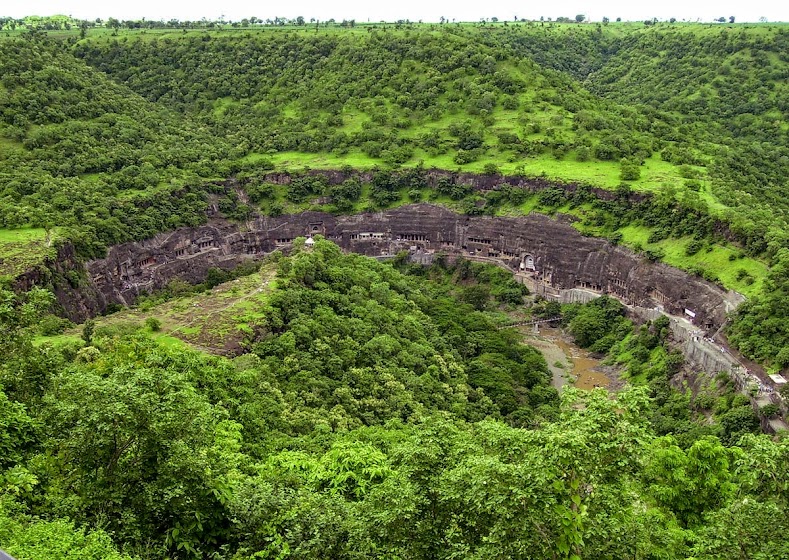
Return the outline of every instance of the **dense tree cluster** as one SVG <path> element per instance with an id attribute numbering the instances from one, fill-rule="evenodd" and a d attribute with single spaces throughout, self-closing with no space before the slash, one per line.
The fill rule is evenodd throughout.
<path id="1" fill-rule="evenodd" d="M 0 222 L 5 228 L 25 226 L 71 228 L 65 237 L 75 240 L 85 256 L 100 256 L 107 245 L 134 238 L 142 238 L 182 225 L 195 225 L 204 219 L 205 194 L 200 177 L 223 176 L 231 171 L 220 163 L 233 154 L 225 143 L 164 108 L 153 105 L 79 62 L 60 44 L 33 39 L 0 40 L 1 86 L 4 94 L 0 100 L 0 132 L 5 139 L 0 146 Z M 178 198 L 161 195 L 179 193 Z"/>
<path id="2" fill-rule="evenodd" d="M 560 156 L 579 147 L 596 147 L 592 152 L 603 161 L 647 157 L 657 148 L 647 120 L 633 112 L 589 95 L 564 75 L 547 72 L 499 44 L 485 48 L 462 34 L 417 32 L 391 33 L 374 30 L 368 36 L 259 34 L 236 37 L 202 37 L 81 43 L 74 53 L 146 97 L 185 112 L 200 114 L 223 134 L 239 135 L 251 151 L 347 152 L 359 148 L 367 155 L 395 165 L 409 160 L 418 148 L 436 156 L 456 149 L 455 160 L 461 164 L 477 160 L 486 150 L 495 148 L 494 135 L 482 133 L 484 127 L 497 126 L 505 135 L 500 147 L 525 157 L 548 151 Z M 497 116 L 502 111 L 521 112 L 521 131 L 505 131 L 506 123 Z M 540 124 L 539 110 L 558 113 L 550 128 Z M 587 110 L 574 118 L 572 130 L 564 125 L 564 116 Z M 364 117 L 363 127 L 346 127 L 350 118 Z M 447 114 L 456 116 L 451 127 L 441 124 Z M 411 133 L 415 127 L 428 132 Z"/>
<path id="3" fill-rule="evenodd" d="M 545 361 L 505 330 L 498 330 L 487 316 L 451 296 L 478 285 L 492 292 L 508 283 L 495 272 L 468 263 L 400 273 L 396 268 L 361 257 L 341 255 L 331 243 L 319 240 L 312 249 L 298 248 L 293 256 L 279 260 L 276 286 L 250 344 L 252 352 L 231 360 L 160 345 L 143 332 L 115 327 L 96 328 L 83 343 L 34 347 L 30 339 L 50 298 L 36 289 L 23 298 L 4 291 L 1 295 L 0 434 L 0 544 L 21 560 L 42 560 L 63 555 L 116 560 L 168 558 L 300 558 L 613 557 L 778 558 L 789 553 L 782 532 L 786 530 L 788 442 L 746 433 L 724 443 L 708 430 L 674 435 L 667 422 L 683 415 L 682 396 L 668 389 L 668 370 L 653 372 L 649 390 L 631 388 L 615 395 L 566 389 L 560 398 L 546 384 Z M 623 321 L 616 302 L 601 299 L 596 305 L 565 310 L 572 331 L 581 337 L 605 324 Z M 660 349 L 666 326 L 658 321 L 618 342 L 633 356 L 643 348 Z"/>
<path id="4" fill-rule="evenodd" d="M 337 421 L 347 426 L 380 423 L 394 416 L 405 420 L 419 413 L 425 403 L 432 410 L 448 410 L 472 420 L 498 413 L 519 423 L 535 422 L 534 409 L 551 401 L 545 362 L 537 351 L 517 344 L 512 332 L 498 331 L 471 303 L 461 304 L 449 296 L 419 294 L 403 275 L 384 265 L 375 267 L 363 256 L 342 256 L 336 245 L 320 240 L 313 250 L 282 261 L 277 290 L 252 345 L 253 352 L 260 356 L 286 392 L 309 392 L 318 406 L 314 420 L 302 419 L 310 425 L 337 414 Z M 380 401 L 355 402 L 354 394 L 380 394 Z M 416 401 L 404 398 L 396 388 L 401 386 L 416 397 Z M 460 294 L 469 300 L 470 285 Z M 490 298 L 490 292 L 482 292 L 483 301 Z M 471 394 L 459 384 L 469 384 Z M 491 284 L 485 281 L 479 291 Z"/>
<path id="5" fill-rule="evenodd" d="M 789 252 L 785 249 L 780 251 L 776 258 L 777 262 L 771 271 L 763 293 L 744 304 L 737 312 L 736 318 L 729 330 L 731 339 L 745 353 L 778 369 L 789 367 L 789 313 Z"/>
<path id="6" fill-rule="evenodd" d="M 601 32 L 597 29 L 581 27 L 559 32 L 537 28 L 525 33 L 515 29 L 482 35 L 482 39 L 489 45 L 506 44 L 544 66 L 571 75 L 596 94 L 635 107 L 652 122 L 650 126 L 663 141 L 660 151 L 662 159 L 681 165 L 708 165 L 713 194 L 732 209 L 725 217 L 747 241 L 748 248 L 756 253 L 768 251 L 772 257 L 780 247 L 786 247 L 789 218 L 786 204 L 789 149 L 784 124 L 789 116 L 786 55 L 789 33 L 782 27 L 766 33 L 746 28 L 733 29 L 667 28 L 621 35 Z"/>

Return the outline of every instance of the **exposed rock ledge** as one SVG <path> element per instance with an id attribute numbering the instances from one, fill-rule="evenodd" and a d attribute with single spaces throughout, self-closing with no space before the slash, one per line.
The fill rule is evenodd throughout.
<path id="1" fill-rule="evenodd" d="M 111 248 L 107 258 L 86 263 L 90 286 L 82 287 L 77 294 L 61 293 L 59 299 L 69 317 L 77 321 L 99 313 L 112 303 L 131 304 L 139 294 L 162 287 L 174 277 L 195 283 L 203 280 L 210 267 L 232 269 L 244 260 L 258 258 L 279 248 L 286 248 L 299 236 L 322 235 L 338 244 L 344 250 L 372 256 L 392 255 L 404 249 L 429 262 L 436 253 L 460 254 L 498 261 L 513 270 L 531 276 L 534 284 L 549 296 L 572 287 L 613 294 L 628 304 L 662 308 L 669 314 L 695 316 L 694 323 L 703 328 L 717 328 L 742 299 L 737 293 L 727 292 L 704 280 L 663 264 L 650 262 L 631 251 L 598 238 L 584 237 L 569 224 L 538 214 L 516 217 L 465 216 L 436 205 L 415 204 L 381 212 L 344 216 L 313 212 L 275 217 L 257 217 L 242 225 L 217 219 L 197 228 L 184 228 L 141 242 L 126 243 Z"/>

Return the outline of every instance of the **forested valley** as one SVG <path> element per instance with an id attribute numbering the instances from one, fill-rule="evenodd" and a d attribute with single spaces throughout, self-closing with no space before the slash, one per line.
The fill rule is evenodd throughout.
<path id="1" fill-rule="evenodd" d="M 70 30 L 57 33 L 6 28 L 0 21 L 0 547 L 21 560 L 67 559 L 438 558 L 789 558 L 789 439 L 762 434 L 755 410 L 725 374 L 695 372 L 702 381 L 691 386 L 666 319 L 635 324 L 617 300 L 604 296 L 586 304 L 559 304 L 536 297 L 502 270 L 466 261 L 411 265 L 403 254 L 388 263 L 346 253 L 321 236 L 232 274 L 213 269 L 204 285 L 178 283 L 137 302 L 145 321 L 116 314 L 75 325 L 63 319 L 50 289 L 85 286 L 88 277 L 48 270 L 64 246 L 81 262 L 103 257 L 113 245 L 207 222 L 209 214 L 242 223 L 257 214 L 280 216 L 312 209 L 350 215 L 426 200 L 469 215 L 507 216 L 538 212 L 572 221 L 573 227 L 747 296 L 725 328 L 732 345 L 774 374 L 789 369 L 789 80 L 789 28 L 776 25 L 510 24 L 418 24 L 189 29 Z M 617 391 L 553 387 L 550 365 L 513 325 L 513 317 L 555 321 L 576 344 L 599 357 L 625 381 Z M 197 308 L 196 298 L 240 298 L 239 353 L 214 356 L 165 333 L 155 310 Z M 21 292 L 15 279 L 37 269 L 42 286 Z M 246 274 L 249 293 L 225 283 Z"/>
<path id="2" fill-rule="evenodd" d="M 787 226 L 786 31 L 782 26 L 617 28 L 616 34 L 604 26 L 499 26 L 488 29 L 448 25 L 324 30 L 205 32 L 180 35 L 128 34 L 54 40 L 34 31 L 0 41 L 3 62 L 0 173 L 4 184 L 0 214 L 5 228 L 36 227 L 74 241 L 86 257 L 100 256 L 108 245 L 200 222 L 212 180 L 253 175 L 272 167 L 293 171 L 310 167 L 396 168 L 406 166 L 545 177 L 560 183 L 583 184 L 650 195 L 662 209 L 642 216 L 595 215 L 590 234 L 606 236 L 640 250 L 670 254 L 669 264 L 691 270 L 706 270 L 710 278 L 751 297 L 732 328 L 732 338 L 747 355 L 779 368 L 789 365 L 785 274 L 770 274 L 754 262 L 742 267 L 736 260 L 750 255 L 779 270 L 787 266 Z M 5 274 L 31 264 L 32 253 L 9 248 Z M 728 259 L 698 257 L 717 243 L 734 243 Z M 399 196 L 370 201 L 371 209 L 407 200 L 405 189 Z M 698 227 L 665 225 L 679 213 Z M 650 230 L 643 240 L 626 227 L 640 224 Z M 465 210 L 477 208 L 474 192 L 466 192 Z"/>
<path id="3" fill-rule="evenodd" d="M 787 554 L 782 522 L 786 512 L 787 441 L 761 435 L 750 405 L 735 393 L 710 390 L 696 395 L 671 389 L 669 379 L 681 361 L 665 346 L 666 324 L 659 321 L 634 332 L 619 303 L 603 298 L 585 307 L 566 307 L 563 319 L 580 344 L 629 356 L 627 367 L 645 373 L 650 382 L 615 393 L 551 388 L 544 357 L 519 341 L 515 330 L 497 328 L 497 315 L 483 309 L 521 300 L 524 291 L 505 272 L 468 263 L 450 268 L 379 264 L 365 257 L 341 254 L 333 243 L 319 240 L 314 249 L 275 259 L 276 281 L 244 354 L 230 361 L 153 340 L 155 322 L 82 328 L 81 339 L 33 344 L 51 297 L 40 288 L 20 297 L 3 291 L 3 462 L 0 543 L 21 558 L 297 557 L 302 558 L 410 557 L 660 557 L 739 558 L 741 546 L 755 557 L 774 558 Z M 702 409 L 716 410 L 717 423 L 708 423 Z"/>

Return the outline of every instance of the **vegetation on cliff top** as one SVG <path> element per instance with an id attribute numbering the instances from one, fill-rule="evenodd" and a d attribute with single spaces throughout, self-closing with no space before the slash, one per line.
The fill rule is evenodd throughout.
<path id="1" fill-rule="evenodd" d="M 736 339 L 749 354 L 779 366 L 787 330 L 755 332 L 766 323 L 765 310 L 784 301 L 775 293 L 759 296 L 764 267 L 736 262 L 742 252 L 777 264 L 781 248 L 789 246 L 787 193 L 786 54 L 787 30 L 782 26 L 519 26 L 372 26 L 346 33 L 334 28 L 186 33 L 180 36 L 141 33 L 79 37 L 76 31 L 58 42 L 33 31 L 0 41 L 0 225 L 5 228 L 39 227 L 74 241 L 83 256 L 100 256 L 107 245 L 202 221 L 208 195 L 226 190 L 206 182 L 271 166 L 431 166 L 491 173 L 508 171 L 620 189 L 653 192 L 664 214 L 684 212 L 701 225 L 692 231 L 660 224 L 626 223 L 600 214 L 586 230 L 636 245 L 631 224 L 648 226 L 649 254 L 703 273 L 713 264 L 710 277 L 755 297 Z M 741 248 L 703 261 L 704 249 L 721 240 L 719 221 Z M 31 251 L 29 261 L 1 256 L 3 273 L 15 275 L 37 254 Z M 463 208 L 477 208 L 473 192 Z"/>

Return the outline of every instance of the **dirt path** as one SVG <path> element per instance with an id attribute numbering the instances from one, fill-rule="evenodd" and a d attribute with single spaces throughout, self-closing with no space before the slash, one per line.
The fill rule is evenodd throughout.
<path id="1" fill-rule="evenodd" d="M 740 365 L 750 373 L 754 375 L 766 386 L 772 387 L 776 384 L 770 379 L 766 370 L 759 364 L 747 358 L 731 345 L 727 337 L 722 331 L 715 335 L 714 340 L 723 347 L 724 351 L 728 352 Z"/>

